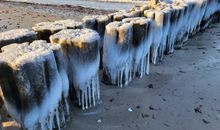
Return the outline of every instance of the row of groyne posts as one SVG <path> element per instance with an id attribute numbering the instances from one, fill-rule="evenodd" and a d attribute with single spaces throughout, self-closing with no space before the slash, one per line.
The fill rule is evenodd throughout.
<path id="1" fill-rule="evenodd" d="M 155 64 L 163 59 L 164 54 L 168 54 L 173 53 L 175 48 L 180 49 L 184 44 L 188 38 L 206 27 L 211 23 L 220 21 L 220 0 L 180 0 L 169 3 L 162 2 L 155 4 L 137 6 L 127 11 L 121 11 L 107 15 L 86 16 L 81 23 L 70 19 L 51 22 L 45 22 L 39 23 L 33 26 L 32 30 L 26 29 L 16 29 L 1 33 L 0 34 L 0 95 L 9 114 L 19 123 L 23 129 L 33 130 L 62 129 L 70 113 L 69 102 L 70 97 L 74 97 L 78 104 L 83 110 L 95 106 L 100 97 L 100 78 L 104 83 L 121 87 L 128 85 L 131 81 L 137 77 L 142 77 L 149 74 L 149 61 Z M 102 77 L 98 77 L 101 69 Z"/>

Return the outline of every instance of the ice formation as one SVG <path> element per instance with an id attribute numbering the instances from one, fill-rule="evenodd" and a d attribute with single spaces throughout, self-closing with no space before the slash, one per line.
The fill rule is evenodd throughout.
<path id="1" fill-rule="evenodd" d="M 147 19 L 143 17 L 138 17 L 134 18 L 129 18 L 123 19 L 123 21 L 121 22 L 128 23 L 132 23 L 133 25 L 133 36 L 131 50 L 133 62 L 132 60 L 132 71 L 133 77 L 132 75 L 133 79 L 135 76 L 142 77 L 147 74 L 149 74 L 149 63 L 150 49 L 152 41 L 150 29 L 150 22 L 153 22 L 149 19 Z"/>
<path id="2" fill-rule="evenodd" d="M 111 84 L 116 85 L 121 87 L 126 85 L 131 81 L 132 77 L 132 53 L 131 49 L 133 37 L 133 24 L 131 23 L 116 22 L 112 22 L 106 26 L 106 30 L 105 34 L 103 50 L 103 82 Z"/>
<path id="3" fill-rule="evenodd" d="M 13 44 L 6 46 L 2 48 L 2 53 L 0 53 L 0 90 L 1 96 L 7 109 L 11 116 L 19 122 L 24 129 L 33 130 L 51 130 L 55 128 L 60 129 L 61 124 L 64 119 L 59 117 L 65 117 L 68 113 L 68 103 L 66 99 L 65 99 L 68 95 L 68 79 L 65 78 L 67 74 L 63 70 L 64 68 L 62 59 L 60 56 L 61 50 L 60 46 L 56 45 L 52 45 L 43 41 L 39 40 L 31 43 Z M 59 108 L 63 105 L 64 110 Z M 64 99 L 65 104 L 61 104 Z"/>
<path id="4" fill-rule="evenodd" d="M 163 2 L 161 1 L 156 4 L 152 6 L 145 5 L 141 6 L 136 6 L 128 11 L 121 11 L 114 13 L 108 15 L 112 21 L 127 21 L 122 19 L 137 17 L 143 16 L 152 20 L 149 25 L 149 29 L 152 35 L 146 39 L 152 39 L 151 46 L 151 61 L 155 64 L 158 60 L 162 61 L 164 53 L 169 54 L 174 52 L 174 49 L 180 49 L 188 39 L 188 37 L 193 35 L 202 29 L 206 28 L 209 24 L 216 21 L 219 21 L 220 0 L 167 0 Z M 130 67 L 126 65 L 129 62 L 128 57 L 132 57 L 132 61 L 138 61 L 138 55 L 142 54 L 142 51 L 135 51 L 134 46 L 131 46 L 131 50 L 127 49 L 126 51 L 121 51 L 118 46 L 120 38 L 120 32 L 118 31 L 120 27 L 123 23 L 118 22 L 114 22 L 106 26 L 106 31 L 104 43 L 104 54 L 103 58 L 104 70 L 104 82 L 117 85 L 122 86 L 128 83 L 128 74 Z M 136 35 L 130 35 L 131 39 L 135 39 Z M 135 66 L 131 71 L 136 71 Z M 135 30 L 135 26 L 133 26 L 133 30 Z M 149 50 L 145 50 L 145 54 L 146 52 Z"/>
<path id="5" fill-rule="evenodd" d="M 99 44 L 100 37 L 99 37 L 98 33 L 90 29 L 65 29 L 51 36 L 50 39 L 51 43 L 56 44 L 60 44 L 62 48 L 62 53 L 66 63 L 66 66 L 70 83 L 74 88 L 78 100 L 79 106 L 82 106 L 82 109 L 88 109 L 88 107 L 95 106 L 97 101 L 100 99 L 99 73 L 98 73 L 100 61 Z M 73 91 L 73 88 L 69 88 L 72 89 Z"/>
<path id="6" fill-rule="evenodd" d="M 69 19 L 65 19 L 67 20 L 61 20 L 53 22 L 43 22 L 35 24 L 32 28 L 34 31 L 38 32 L 38 37 L 43 40 L 47 40 L 49 43 L 49 38 L 51 35 L 56 33 L 62 30 L 63 29 L 81 29 L 83 26 L 84 25 L 80 22 L 76 22 L 75 20 Z"/>
<path id="7" fill-rule="evenodd" d="M 12 43 L 16 43 L 31 42 L 37 39 L 37 33 L 28 29 L 16 29 L 12 30 L 0 33 L 0 50 L 3 46 L 11 44 Z"/>
<path id="8" fill-rule="evenodd" d="M 125 18 L 127 18 L 140 17 L 141 15 L 141 11 L 139 10 L 130 10 L 128 11 L 124 10 L 120 10 L 122 11 L 117 11 L 119 12 L 109 14 L 108 16 L 112 22 L 115 21 L 121 21 Z"/>
<path id="9" fill-rule="evenodd" d="M 92 29 L 98 32 L 100 36 L 100 46 L 102 49 L 103 45 L 103 41 L 105 32 L 105 26 L 110 23 L 110 18 L 106 15 L 90 15 L 92 16 L 87 16 L 83 18 L 84 27 L 87 28 Z"/>
<path id="10" fill-rule="evenodd" d="M 163 30 L 164 14 L 162 11 L 156 10 L 148 10 L 144 12 L 145 17 L 152 19 L 152 21 L 153 21 L 151 25 L 153 38 L 152 38 L 151 55 L 151 59 L 152 63 L 156 64 L 159 51 L 159 47 L 162 47 L 161 42 L 162 44 Z"/>

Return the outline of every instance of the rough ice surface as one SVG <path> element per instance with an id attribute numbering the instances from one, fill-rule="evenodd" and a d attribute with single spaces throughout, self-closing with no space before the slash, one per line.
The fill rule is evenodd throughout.
<path id="1" fill-rule="evenodd" d="M 145 17 L 152 19 L 152 21 L 153 21 L 151 25 L 153 38 L 152 38 L 151 55 L 151 62 L 155 64 L 156 64 L 159 51 L 159 47 L 161 47 L 162 39 L 163 35 L 163 31 L 164 17 L 164 13 L 162 11 L 156 10 L 148 10 L 144 12 Z"/>
<path id="2" fill-rule="evenodd" d="M 128 23 L 132 23 L 133 25 L 133 36 L 131 50 L 133 62 L 132 60 L 132 78 L 137 77 L 135 76 L 142 77 L 145 75 L 149 74 L 149 60 L 151 43 L 152 43 L 150 31 L 150 24 L 151 20 L 143 17 L 138 17 L 134 18 L 127 18 L 123 19 L 123 22 Z"/>
<path id="3" fill-rule="evenodd" d="M 16 29 L 12 30 L 0 33 L 0 50 L 3 46 L 8 45 L 14 43 L 32 42 L 33 41 L 37 39 L 37 33 L 28 29 Z"/>
<path id="4" fill-rule="evenodd" d="M 120 87 L 125 86 L 131 81 L 132 77 L 132 49 L 131 51 L 133 32 L 133 24 L 131 23 L 116 22 L 112 22 L 106 26 L 106 31 L 104 40 L 103 53 L 103 81 L 106 83 L 115 85 L 120 86 Z"/>
<path id="5" fill-rule="evenodd" d="M 3 100 L 8 112 L 15 120 L 21 124 L 22 128 L 30 130 L 51 130 L 54 128 L 60 129 L 62 119 L 59 118 L 60 113 L 67 115 L 69 111 L 65 112 L 63 111 L 68 109 L 68 102 L 66 102 L 64 110 L 59 110 L 59 105 L 63 99 L 62 98 L 62 94 L 65 99 L 68 96 L 66 92 L 68 89 L 68 80 L 60 76 L 66 75 L 65 72 L 62 72 L 63 68 L 62 61 L 59 56 L 60 47 L 57 45 L 50 45 L 50 44 L 40 40 L 41 41 L 35 41 L 31 43 L 13 44 L 6 46 L 2 48 L 2 53 L 0 53 L 0 76 L 1 96 Z"/>
<path id="6" fill-rule="evenodd" d="M 110 23 L 110 18 L 106 15 L 92 15 L 90 16 L 85 16 L 83 19 L 84 27 L 87 28 L 92 29 L 98 32 L 100 36 L 100 43 L 101 43 L 100 47 L 102 48 L 103 44 L 103 42 L 105 31 L 105 26 Z"/>
<path id="7" fill-rule="evenodd" d="M 69 89 L 73 89 L 74 86 L 74 91 L 71 91 L 72 92 L 76 91 L 75 96 L 76 94 L 78 101 L 80 107 L 81 105 L 83 110 L 96 105 L 96 103 L 100 98 L 100 94 L 99 75 L 98 73 L 100 61 L 99 44 L 100 38 L 98 33 L 90 29 L 65 29 L 51 36 L 50 39 L 51 43 L 56 44 L 60 44 L 62 48 L 62 53 L 66 63 L 66 68 L 67 70 L 70 83 L 73 87 Z"/>
<path id="8" fill-rule="evenodd" d="M 141 15 L 141 11 L 137 10 L 133 10 L 125 11 L 127 10 L 122 10 L 115 13 L 112 13 L 108 15 L 110 18 L 111 22 L 116 21 L 121 21 L 125 18 L 127 18 L 140 17 Z"/>
<path id="9" fill-rule="evenodd" d="M 62 30 L 63 29 L 81 29 L 83 26 L 84 25 L 80 22 L 76 22 L 75 20 L 69 19 L 65 19 L 67 20 L 61 20 L 53 22 L 43 22 L 35 24 L 32 28 L 34 31 L 38 32 L 38 37 L 43 40 L 47 40 L 49 43 L 49 38 L 51 35 L 56 33 Z"/>

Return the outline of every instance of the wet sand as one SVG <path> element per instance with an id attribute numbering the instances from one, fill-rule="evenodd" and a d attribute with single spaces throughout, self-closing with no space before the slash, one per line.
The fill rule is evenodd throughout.
<path id="1" fill-rule="evenodd" d="M 127 87 L 119 88 L 112 86 L 108 86 L 101 83 L 101 101 L 98 106 L 89 110 L 83 111 L 77 107 L 72 107 L 71 121 L 67 125 L 67 130 L 197 130 L 219 130 L 220 126 L 220 86 L 219 88 L 220 80 L 220 24 L 214 24 L 204 31 L 199 33 L 189 40 L 185 46 L 181 50 L 177 50 L 171 55 L 166 56 L 162 63 L 150 66 L 150 75 L 141 79 L 136 79 L 130 83 Z M 57 12 L 61 12 L 61 9 L 54 12 L 48 13 L 49 7 L 45 8 L 41 6 L 30 5 L 30 7 L 20 4 L 16 5 L 3 2 L 0 2 L 0 26 L 7 25 L 6 29 L 0 27 L 0 31 L 17 28 L 19 22 L 19 27 L 31 27 L 33 23 L 58 19 L 63 18 L 73 18 L 80 20 L 87 13 L 74 11 L 70 13 L 64 10 L 65 13 L 56 14 Z M 3 114 L 3 110 L 1 110 L 0 114 Z M 56 11 L 55 9 L 51 11 Z"/>

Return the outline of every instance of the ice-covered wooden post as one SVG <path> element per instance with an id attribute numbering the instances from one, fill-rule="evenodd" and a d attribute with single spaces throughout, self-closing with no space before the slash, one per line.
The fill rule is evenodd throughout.
<path id="1" fill-rule="evenodd" d="M 139 10 L 135 10 L 125 11 L 124 10 L 114 13 L 108 14 L 109 18 L 110 18 L 111 22 L 116 21 L 121 21 L 125 18 L 127 18 L 140 17 L 141 15 L 141 11 Z"/>
<path id="2" fill-rule="evenodd" d="M 100 38 L 98 33 L 90 29 L 65 29 L 51 36 L 50 39 L 51 43 L 56 44 L 60 44 L 62 48 L 62 53 L 67 65 L 67 70 L 70 83 L 74 88 L 75 89 L 71 88 L 69 89 L 75 90 L 79 105 L 82 106 L 82 109 L 88 109 L 88 107 L 95 106 L 97 101 L 100 99 L 99 73 L 98 73 L 100 61 L 99 44 Z"/>
<path id="3" fill-rule="evenodd" d="M 11 44 L 12 43 L 16 43 L 31 42 L 37 39 L 37 33 L 28 29 L 16 29 L 12 30 L 0 33 L 0 50 L 3 46 Z"/>
<path id="4" fill-rule="evenodd" d="M 62 99 L 62 95 L 66 96 L 65 94 L 68 89 L 68 85 L 64 86 L 69 82 L 64 78 L 60 76 L 65 76 L 65 72 L 62 72 L 63 66 L 61 62 L 62 60 L 58 53 L 62 53 L 59 45 L 52 45 L 43 41 L 35 41 L 31 43 L 13 44 L 9 45 L 2 48 L 2 53 L 0 53 L 0 90 L 1 96 L 7 109 L 7 110 L 14 119 L 21 124 L 24 129 L 32 130 L 47 129 L 57 128 L 60 129 L 60 122 L 59 113 L 63 110 L 59 110 L 59 104 Z"/>
<path id="5" fill-rule="evenodd" d="M 87 28 L 92 29 L 98 32 L 100 36 L 100 44 L 101 42 L 100 46 L 102 49 L 103 45 L 103 41 L 105 32 L 105 26 L 110 23 L 110 18 L 106 15 L 90 15 L 92 16 L 87 16 L 83 18 L 84 27 Z"/>
<path id="6" fill-rule="evenodd" d="M 153 8 L 161 1 L 157 0 L 150 0 L 149 4 L 150 8 Z"/>
<path id="7" fill-rule="evenodd" d="M 133 33 L 132 52 L 132 59 L 133 59 L 132 63 L 132 67 L 133 79 L 135 76 L 142 77 L 145 75 L 149 74 L 149 61 L 150 49 L 152 41 L 150 29 L 150 24 L 151 20 L 143 17 L 138 17 L 134 18 L 129 18 L 123 19 L 123 22 L 128 23 L 132 23 L 133 25 Z"/>
<path id="8" fill-rule="evenodd" d="M 116 85 L 121 87 L 126 85 L 131 81 L 132 77 L 132 57 L 131 48 L 133 37 L 133 24 L 131 23 L 116 22 L 112 22 L 106 26 L 106 31 L 104 40 L 103 53 L 103 81 L 108 84 L 111 84 Z"/>
<path id="9" fill-rule="evenodd" d="M 48 41 L 49 43 L 49 37 L 54 34 L 62 30 L 63 29 L 81 29 L 83 26 L 84 25 L 80 22 L 75 22 L 77 21 L 70 19 L 66 19 L 68 20 L 61 20 L 53 22 L 43 22 L 35 24 L 32 28 L 32 29 L 38 33 L 38 35 L 39 39 Z"/>
<path id="10" fill-rule="evenodd" d="M 83 23 L 85 28 L 93 29 L 94 30 L 98 32 L 100 37 L 100 68 L 102 68 L 102 63 L 101 59 L 102 61 L 103 49 L 103 45 L 105 30 L 106 25 L 110 23 L 110 18 L 106 15 L 90 15 L 92 16 L 87 16 L 83 18 Z"/>
<path id="11" fill-rule="evenodd" d="M 156 10 L 148 10 L 144 12 L 145 17 L 152 19 L 151 29 L 153 37 L 152 38 L 151 55 L 151 62 L 154 64 L 156 64 L 158 60 L 159 48 L 161 46 L 162 42 L 163 31 L 163 27 L 164 15 L 162 11 Z"/>
<path id="12" fill-rule="evenodd" d="M 162 23 L 163 27 L 162 28 L 163 32 L 160 47 L 159 45 L 158 53 L 159 61 L 163 61 L 162 60 L 164 56 L 165 51 L 167 46 L 168 35 L 170 30 L 170 21 L 171 13 L 169 9 L 165 8 L 166 9 L 161 10 L 162 16 L 161 15 Z"/>

